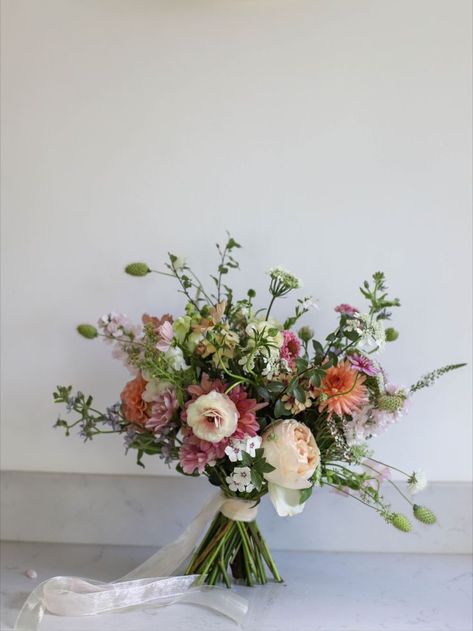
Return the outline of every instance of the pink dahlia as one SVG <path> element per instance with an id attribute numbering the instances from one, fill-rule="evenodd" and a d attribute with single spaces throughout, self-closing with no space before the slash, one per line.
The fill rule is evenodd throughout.
<path id="1" fill-rule="evenodd" d="M 228 396 L 236 406 L 238 414 L 237 428 L 232 436 L 236 438 L 243 438 L 243 436 L 254 436 L 258 434 L 260 427 L 256 417 L 256 411 L 266 406 L 267 402 L 259 403 L 254 399 L 249 399 L 246 391 L 243 386 L 239 385 L 228 392 Z M 201 377 L 201 383 L 189 386 L 187 389 L 192 398 L 186 402 L 181 418 L 185 423 L 187 420 L 187 409 L 197 398 L 214 390 L 223 394 L 228 386 L 220 380 L 211 380 L 205 372 Z"/>
<path id="2" fill-rule="evenodd" d="M 182 469 L 187 474 L 193 474 L 196 469 L 201 475 L 207 465 L 214 466 L 217 460 L 224 457 L 225 453 L 226 441 L 219 443 L 211 443 L 207 441 L 201 440 L 193 434 L 188 434 L 184 439 L 183 443 L 179 451 L 179 458 Z"/>
<path id="3" fill-rule="evenodd" d="M 337 306 L 336 306 L 334 310 L 338 313 L 352 316 L 359 312 L 357 308 L 345 303 L 343 303 Z"/>
<path id="4" fill-rule="evenodd" d="M 156 433 L 161 432 L 164 427 L 166 427 L 171 420 L 175 411 L 178 409 L 178 403 L 175 391 L 173 388 L 166 388 L 166 390 L 157 396 L 153 401 L 151 409 L 151 416 L 146 424 L 146 428 L 151 430 Z"/>
<path id="5" fill-rule="evenodd" d="M 295 360 L 299 357 L 301 349 L 301 345 L 300 341 L 298 337 L 294 332 L 285 330 L 283 333 L 284 340 L 282 346 L 280 350 L 280 355 L 281 359 L 286 360 L 291 368 L 293 368 L 295 364 Z"/>

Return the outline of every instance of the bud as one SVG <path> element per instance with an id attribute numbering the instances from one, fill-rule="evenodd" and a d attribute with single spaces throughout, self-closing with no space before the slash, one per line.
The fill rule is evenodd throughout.
<path id="1" fill-rule="evenodd" d="M 97 329 L 92 325 L 88 324 L 79 324 L 76 329 L 79 334 L 85 338 L 89 339 L 93 339 L 97 337 L 98 333 Z"/>
<path id="2" fill-rule="evenodd" d="M 385 330 L 385 335 L 387 343 L 388 342 L 392 342 L 398 339 L 399 335 L 399 332 L 395 329 L 391 327 L 390 327 Z"/>
<path id="3" fill-rule="evenodd" d="M 314 336 L 314 330 L 310 327 L 306 325 L 306 326 L 301 327 L 298 332 L 298 335 L 301 340 L 305 342 L 309 342 Z"/>
<path id="4" fill-rule="evenodd" d="M 391 523 L 394 527 L 403 532 L 409 532 L 412 530 L 412 526 L 410 522 L 406 516 L 400 513 L 392 513 L 388 518 L 389 523 Z"/>
<path id="5" fill-rule="evenodd" d="M 130 275 L 138 277 L 146 275 L 151 272 L 150 267 L 145 263 L 141 262 L 129 263 L 125 268 L 125 272 Z"/>
<path id="6" fill-rule="evenodd" d="M 249 289 L 247 293 L 248 297 L 250 298 L 254 298 L 256 295 L 256 291 L 253 289 Z"/>
<path id="7" fill-rule="evenodd" d="M 414 504 L 413 509 L 414 516 L 423 523 L 430 525 L 435 524 L 437 520 L 435 514 L 428 508 L 423 506 L 415 505 Z"/>
<path id="8" fill-rule="evenodd" d="M 377 407 L 382 410 L 390 413 L 394 413 L 402 409 L 404 405 L 405 401 L 405 397 L 401 395 L 393 395 L 385 394 L 380 396 L 377 400 Z"/>

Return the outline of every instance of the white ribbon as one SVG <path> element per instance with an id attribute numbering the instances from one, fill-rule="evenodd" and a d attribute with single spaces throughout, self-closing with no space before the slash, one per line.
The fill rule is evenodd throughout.
<path id="1" fill-rule="evenodd" d="M 83 616 L 115 611 L 144 605 L 164 606 L 179 602 L 192 603 L 215 610 L 240 623 L 248 611 L 248 605 L 245 599 L 223 588 L 212 586 L 192 586 L 198 575 L 184 576 L 172 576 L 192 552 L 208 521 L 219 511 L 229 518 L 238 521 L 253 521 L 256 517 L 257 508 L 252 501 L 229 498 L 220 493 L 212 497 L 196 517 L 176 540 L 162 548 L 134 570 L 116 581 L 107 583 L 76 577 L 54 577 L 39 584 L 28 597 L 19 614 L 14 627 L 15 631 L 38 631 L 45 611 L 64 616 Z"/>

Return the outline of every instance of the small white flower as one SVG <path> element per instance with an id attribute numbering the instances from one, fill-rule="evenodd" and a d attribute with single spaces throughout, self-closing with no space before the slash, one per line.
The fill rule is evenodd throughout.
<path id="1" fill-rule="evenodd" d="M 245 440 L 243 450 L 247 453 L 254 458 L 256 455 L 256 450 L 261 447 L 262 439 L 260 436 L 253 436 L 255 437 L 250 437 Z"/>
<path id="2" fill-rule="evenodd" d="M 236 440 L 229 445 L 225 448 L 225 453 L 228 457 L 231 462 L 236 462 L 242 460 L 242 448 L 240 444 L 242 441 Z"/>
<path id="3" fill-rule="evenodd" d="M 420 469 L 414 471 L 408 479 L 408 488 L 411 495 L 415 495 L 426 488 L 428 482 L 427 477 L 424 471 Z"/>
<path id="4" fill-rule="evenodd" d="M 230 491 L 241 492 L 245 492 L 249 493 L 255 488 L 251 481 L 251 469 L 248 467 L 235 467 L 231 475 L 226 477 L 226 482 L 228 483 Z"/>
<path id="5" fill-rule="evenodd" d="M 308 310 L 319 310 L 320 308 L 318 304 L 318 300 L 314 300 L 310 297 L 308 297 L 303 300 L 301 304 L 302 308 Z"/>

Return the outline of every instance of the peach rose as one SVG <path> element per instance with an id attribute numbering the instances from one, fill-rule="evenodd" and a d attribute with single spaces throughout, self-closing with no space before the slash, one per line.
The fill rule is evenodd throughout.
<path id="1" fill-rule="evenodd" d="M 274 470 L 263 475 L 268 482 L 268 490 L 274 506 L 280 516 L 289 516 L 301 513 L 305 505 L 300 503 L 300 490 L 313 486 L 309 479 L 315 471 L 320 461 L 320 452 L 309 428 L 305 425 L 293 419 L 287 419 L 279 422 L 267 429 L 263 436 L 262 445 L 267 462 L 273 466 Z"/>
<path id="2" fill-rule="evenodd" d="M 207 394 L 203 394 L 190 404 L 187 408 L 187 424 L 191 427 L 193 432 L 198 438 L 214 443 L 220 442 L 222 439 L 232 435 L 236 431 L 239 415 L 238 411 L 232 400 L 226 395 L 216 391 L 212 391 Z"/>

